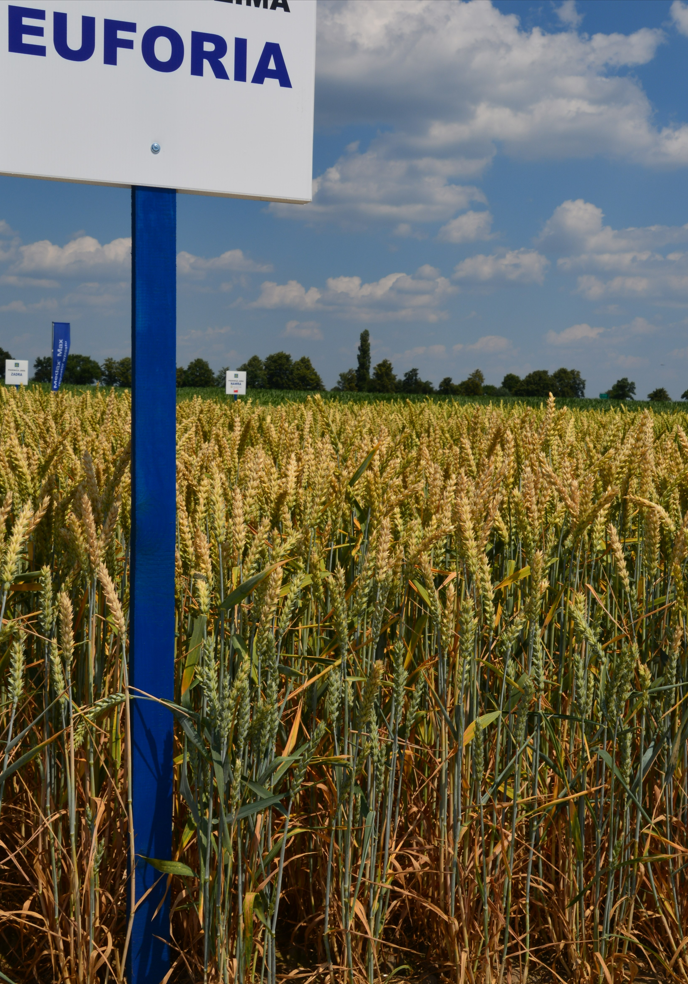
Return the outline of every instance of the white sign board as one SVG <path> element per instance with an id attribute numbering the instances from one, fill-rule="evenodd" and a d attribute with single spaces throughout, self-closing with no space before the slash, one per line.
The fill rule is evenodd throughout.
<path id="1" fill-rule="evenodd" d="M 29 365 L 28 360 L 11 360 L 9 359 L 5 361 L 5 385 L 28 385 L 29 373 Z"/>
<path id="2" fill-rule="evenodd" d="M 241 396 L 246 394 L 246 371 L 232 371 L 228 370 L 226 373 L 226 395 L 237 395 Z"/>
<path id="3" fill-rule="evenodd" d="M 316 0 L 125 0 L 0 0 L 0 173 L 122 186 L 141 185 L 209 194 L 298 202 L 311 200 Z"/>

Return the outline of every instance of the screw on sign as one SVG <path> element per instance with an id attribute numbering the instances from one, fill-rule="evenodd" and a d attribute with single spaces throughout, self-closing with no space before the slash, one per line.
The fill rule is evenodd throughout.
<path id="1" fill-rule="evenodd" d="M 132 476 L 129 682 L 132 694 L 132 792 L 135 845 L 127 954 L 128 984 L 158 984 L 168 973 L 169 898 L 164 879 L 144 858 L 165 862 L 171 858 L 173 717 L 161 701 L 172 700 L 174 679 L 174 632 L 176 336 L 176 197 L 177 191 L 298 203 L 311 200 L 315 49 L 316 0 L 180 0 L 168 5 L 155 0 L 32 0 L 23 5 L 0 0 L 0 90 L 13 96 L 0 101 L 0 173 L 132 187 Z M 237 397 L 246 391 L 234 377 L 226 392 Z"/>

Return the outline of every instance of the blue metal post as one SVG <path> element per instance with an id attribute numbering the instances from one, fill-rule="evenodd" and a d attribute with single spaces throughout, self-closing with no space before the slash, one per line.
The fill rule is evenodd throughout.
<path id="1" fill-rule="evenodd" d="M 176 456 L 176 191 L 166 189 L 134 187 L 132 191 L 132 486 L 130 613 L 130 686 L 158 698 L 173 699 L 174 691 Z M 136 853 L 136 900 L 140 899 L 161 875 L 139 855 L 170 860 L 172 831 L 173 715 L 158 703 L 137 697 L 132 703 L 133 810 Z M 168 945 L 169 901 L 161 906 L 166 880 L 165 876 L 136 911 L 128 959 L 128 984 L 159 984 L 169 967 Z"/>

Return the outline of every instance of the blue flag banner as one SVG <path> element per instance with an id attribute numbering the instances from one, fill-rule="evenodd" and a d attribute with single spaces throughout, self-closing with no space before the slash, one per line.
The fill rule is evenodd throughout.
<path id="1" fill-rule="evenodd" d="M 52 373 L 51 382 L 51 388 L 53 392 L 59 390 L 62 381 L 70 346 L 70 323 L 65 323 L 53 322 L 53 329 Z"/>

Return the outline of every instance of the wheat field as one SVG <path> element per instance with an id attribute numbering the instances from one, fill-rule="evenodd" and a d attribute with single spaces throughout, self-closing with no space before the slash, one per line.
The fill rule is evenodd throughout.
<path id="1" fill-rule="evenodd" d="M 165 872 L 172 904 L 172 981 L 267 984 L 280 980 L 352 982 L 435 978 L 455 982 L 550 980 L 620 982 L 647 970 L 654 978 L 688 981 L 686 559 L 688 552 L 688 414 L 582 410 L 421 402 L 339 404 L 317 398 L 275 406 L 192 399 L 178 405 L 174 862 Z M 0 981 L 75 984 L 124 981 L 129 876 L 128 729 L 130 702 L 126 673 L 130 502 L 128 395 L 102 391 L 78 395 L 0 389 Z"/>

